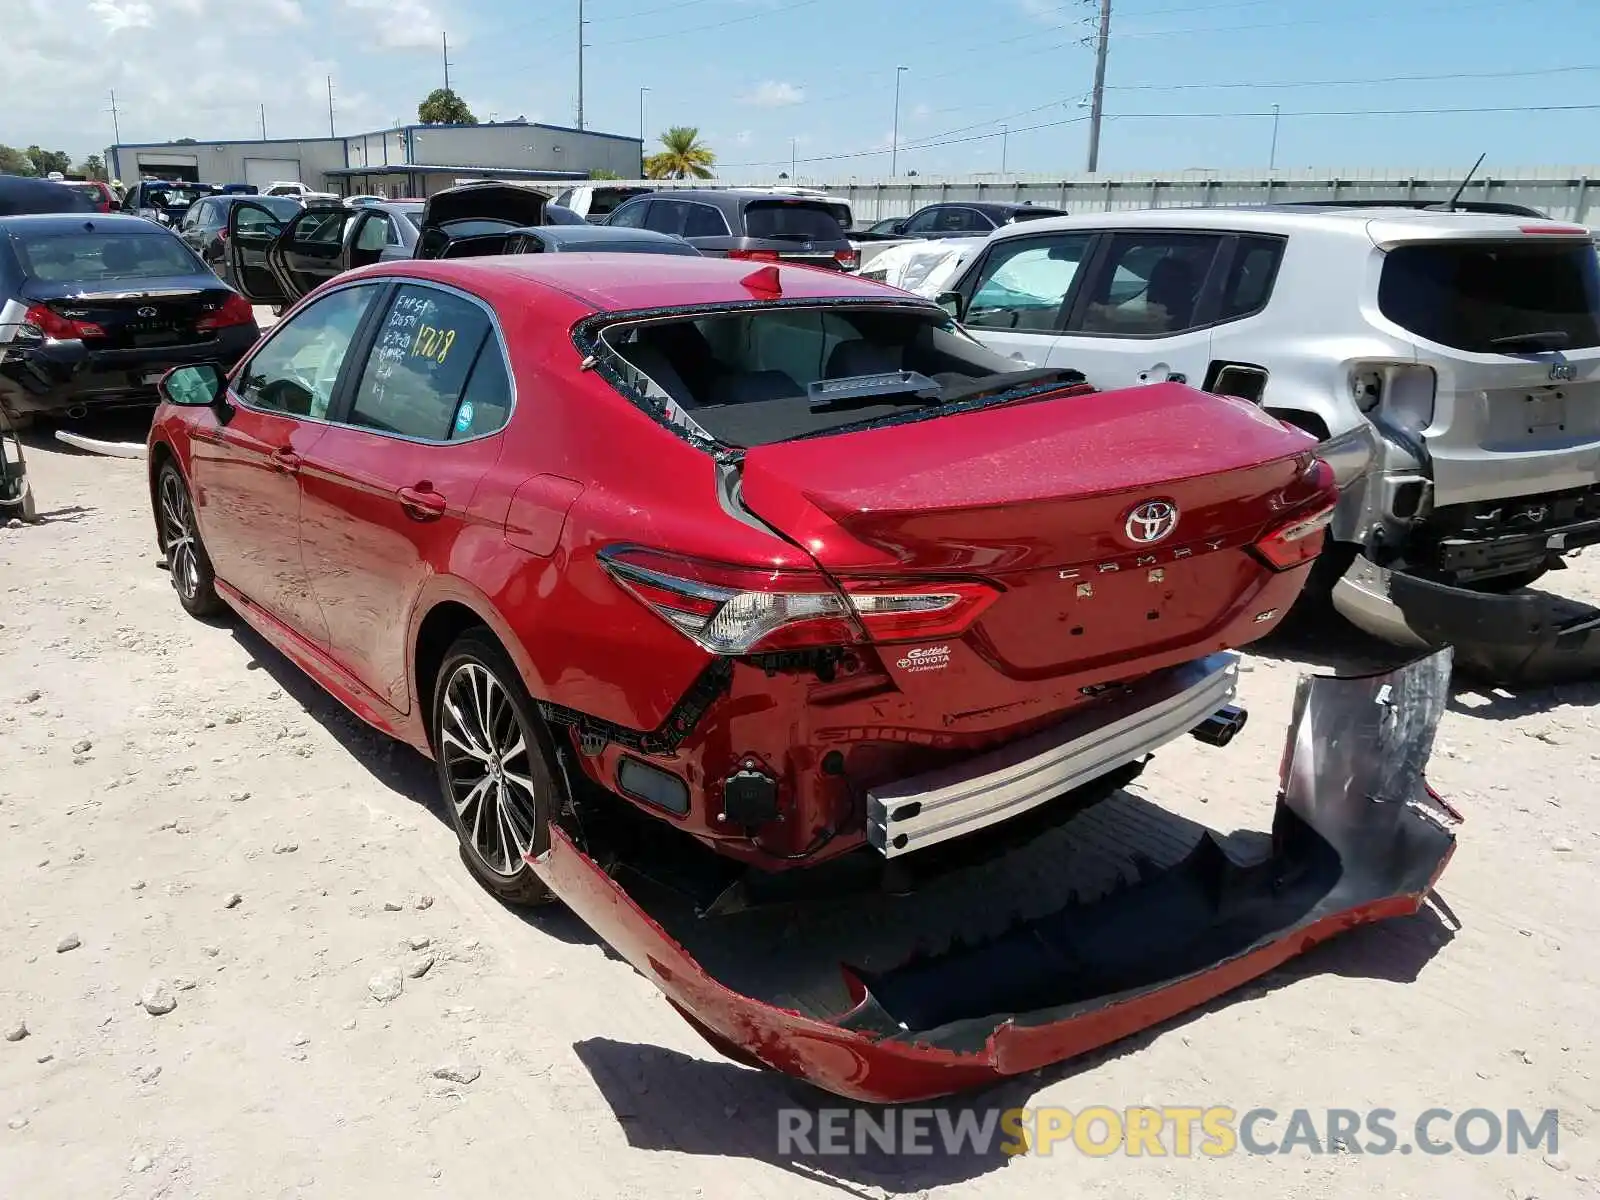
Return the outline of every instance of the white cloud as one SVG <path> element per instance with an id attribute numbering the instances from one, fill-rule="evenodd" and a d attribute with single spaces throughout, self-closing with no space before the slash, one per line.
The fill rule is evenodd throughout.
<path id="1" fill-rule="evenodd" d="M 345 6 L 363 14 L 368 33 L 378 47 L 393 49 L 440 48 L 444 24 L 439 15 L 423 0 L 344 0 Z M 371 14 L 377 14 L 379 19 L 373 20 Z"/>
<path id="2" fill-rule="evenodd" d="M 102 22 L 107 31 L 114 33 L 121 30 L 152 27 L 156 16 L 151 5 L 143 0 L 91 0 L 89 11 Z"/>
<path id="3" fill-rule="evenodd" d="M 766 80 L 740 98 L 743 103 L 759 107 L 783 107 L 801 104 L 804 99 L 804 90 L 790 83 L 773 80 Z"/>
<path id="4" fill-rule="evenodd" d="M 1017 6 L 1023 14 L 1043 24 L 1060 27 L 1067 26 L 1084 19 L 1074 5 L 1063 0 L 1016 0 Z"/>

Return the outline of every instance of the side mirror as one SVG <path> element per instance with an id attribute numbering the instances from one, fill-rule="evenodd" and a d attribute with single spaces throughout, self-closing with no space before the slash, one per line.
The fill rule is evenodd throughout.
<path id="1" fill-rule="evenodd" d="M 166 373 L 157 386 L 163 401 L 182 407 L 210 407 L 216 404 L 225 390 L 226 377 L 218 364 L 207 362 L 198 364 L 176 367 Z"/>
<path id="2" fill-rule="evenodd" d="M 964 321 L 966 305 L 964 295 L 958 291 L 947 291 L 940 294 L 936 302 L 958 321 Z"/>
<path id="3" fill-rule="evenodd" d="M 891 233 L 895 235 L 900 235 L 906 232 L 907 221 L 902 220 L 897 222 L 891 226 Z"/>

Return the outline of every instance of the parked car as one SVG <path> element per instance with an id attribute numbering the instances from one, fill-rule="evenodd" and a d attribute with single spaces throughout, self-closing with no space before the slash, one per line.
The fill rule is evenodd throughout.
<path id="1" fill-rule="evenodd" d="M 111 213 L 119 210 L 122 205 L 108 184 L 100 181 L 84 180 L 68 182 L 65 186 L 89 199 L 94 211 L 102 213 Z"/>
<path id="2" fill-rule="evenodd" d="M 759 191 L 695 189 L 658 192 L 626 202 L 613 213 L 606 224 L 615 228 L 641 228 L 682 237 L 705 255 L 774 263 L 782 262 L 845 271 L 855 270 L 860 257 L 847 238 L 831 201 L 814 197 L 780 195 Z"/>
<path id="3" fill-rule="evenodd" d="M 122 203 L 122 211 L 171 227 L 176 226 L 193 203 L 216 192 L 214 185 L 150 180 L 141 180 L 128 190 Z"/>
<path id="4" fill-rule="evenodd" d="M 441 191 L 425 202 L 384 201 L 351 209 L 341 204 L 315 203 L 282 225 L 264 211 L 239 204 L 229 215 L 228 270 L 242 292 L 256 303 L 279 306 L 291 303 L 332 277 L 372 262 L 411 258 L 466 257 L 508 253 L 508 239 L 518 234 L 520 245 L 532 247 L 526 235 L 537 227 L 552 225 L 591 228 L 573 213 L 550 203 L 543 192 L 513 184 L 484 180 Z"/>
<path id="5" fill-rule="evenodd" d="M 286 223 L 304 208 L 299 201 L 289 197 L 262 197 L 236 193 L 223 193 L 199 199 L 186 210 L 175 231 L 193 251 L 230 286 L 237 287 L 226 252 L 229 212 L 238 202 L 249 200 L 255 208 L 241 223 L 246 228 L 259 227 L 270 219 Z"/>
<path id="6" fill-rule="evenodd" d="M 620 229 L 591 225 L 586 222 L 578 226 L 561 225 L 528 227 L 511 231 L 497 252 L 506 254 L 565 253 L 634 253 L 699 256 L 699 251 L 682 238 L 641 229 Z"/>
<path id="7" fill-rule="evenodd" d="M 974 890 L 963 905 L 988 916 L 986 941 L 832 972 L 838 1015 L 720 983 L 644 906 L 664 888 L 635 864 L 810 880 L 832 898 L 826 865 L 907 863 L 1007 828 L 1007 817 L 1067 817 L 1048 802 L 1088 780 L 1130 779 L 1148 751 L 1190 731 L 1236 728 L 1234 655 L 1218 652 L 1264 635 L 1294 600 L 1318 551 L 1336 491 L 1309 438 L 1239 401 L 1174 383 L 1096 394 L 1073 371 L 1025 370 L 975 344 L 933 303 L 838 273 L 665 255 L 539 256 L 378 263 L 335 280 L 297 306 L 232 373 L 199 365 L 172 373 L 147 443 L 153 513 L 180 604 L 198 616 L 230 607 L 362 719 L 429 756 L 467 868 L 493 894 L 513 903 L 566 899 L 727 1052 L 856 1096 L 925 1095 L 1036 1067 L 1205 1001 L 1351 923 L 1414 910 L 1448 858 L 1454 835 L 1419 776 L 1448 688 L 1446 653 L 1396 675 L 1303 686 L 1270 860 L 1237 865 L 1212 839 L 1140 868 L 1141 881 L 1085 925 L 1058 911 L 1019 929 Z M 914 942 L 936 935 L 915 905 Z"/>
<path id="8" fill-rule="evenodd" d="M 68 186 L 36 178 L 0 174 L 0 217 L 30 214 L 65 213 L 83 213 L 96 211 L 90 198 Z"/>
<path id="9" fill-rule="evenodd" d="M 0 408 L 15 426 L 29 423 L 38 415 L 77 417 L 108 408 L 155 406 L 159 378 L 174 365 L 204 361 L 232 366 L 260 334 L 249 303 L 218 280 L 174 234 L 143 219 L 118 214 L 85 219 L 81 213 L 0 218 Z"/>
<path id="10" fill-rule="evenodd" d="M 1600 537 L 1600 271 L 1588 229 L 1542 219 L 1486 212 L 1292 205 L 1261 208 L 1166 209 L 1072 217 L 1008 228 L 989 237 L 944 298 L 970 331 L 995 350 L 1043 366 L 1074 366 L 1103 388 L 1179 379 L 1249 400 L 1317 436 L 1345 491 L 1318 584 L 1347 618 L 1367 631 L 1406 645 L 1455 643 L 1459 661 L 1492 673 L 1588 662 L 1553 599 L 1513 594 Z"/>
<path id="11" fill-rule="evenodd" d="M 587 184 L 563 190 L 554 197 L 553 203 L 570 210 L 589 223 L 604 224 L 608 218 L 621 204 L 636 197 L 652 194 L 655 189 L 648 186 L 633 185 Z"/>
<path id="12" fill-rule="evenodd" d="M 303 203 L 314 201 L 341 201 L 340 197 L 332 193 L 313 189 L 308 185 L 298 181 L 278 181 L 269 184 L 261 194 L 272 196 L 288 196 L 299 200 Z"/>

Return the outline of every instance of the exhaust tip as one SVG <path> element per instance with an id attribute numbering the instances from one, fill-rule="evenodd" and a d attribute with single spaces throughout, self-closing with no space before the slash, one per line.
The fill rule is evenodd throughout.
<path id="1" fill-rule="evenodd" d="M 1192 736 L 1203 743 L 1218 747 L 1227 746 L 1248 722 L 1248 712 L 1242 706 L 1228 705 L 1220 709 L 1191 731 Z"/>

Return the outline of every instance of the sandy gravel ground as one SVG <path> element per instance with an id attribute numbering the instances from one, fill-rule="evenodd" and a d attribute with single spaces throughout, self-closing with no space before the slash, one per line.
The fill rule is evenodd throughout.
<path id="1" fill-rule="evenodd" d="M 719 1059 L 642 980 L 560 909 L 524 920 L 493 903 L 464 874 L 422 761 L 356 724 L 239 623 L 198 624 L 182 614 L 155 553 L 141 463 L 73 454 L 38 443 L 29 458 L 46 524 L 0 532 L 0 1026 L 27 1036 L 0 1044 L 0 1197 L 35 1200 L 123 1197 L 460 1197 L 532 1193 L 552 1197 L 1002 1196 L 1007 1197 L 1394 1197 L 1514 1200 L 1600 1195 L 1600 1111 L 1595 798 L 1600 769 L 1593 686 L 1525 696 L 1462 691 L 1446 718 L 1432 778 L 1470 817 L 1440 892 L 1449 909 L 1348 935 L 1237 994 L 1089 1060 L 1016 1081 L 976 1100 L 1001 1106 L 1170 1104 L 1397 1109 L 1403 1123 L 1428 1107 L 1561 1110 L 1558 1154 L 1088 1159 L 1080 1156 L 803 1159 L 778 1154 L 776 1109 L 817 1095 Z M 1289 697 L 1308 650 L 1253 655 L 1243 684 L 1252 724 L 1223 752 L 1188 742 L 1163 754 L 1138 786 L 1143 795 L 1225 830 L 1266 822 Z M 1592 560 L 1562 582 L 1600 597 L 1600 567 Z M 384 1003 L 371 988 L 398 970 L 404 991 Z"/>

